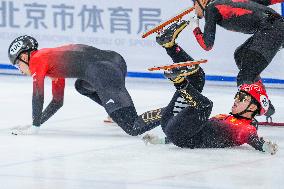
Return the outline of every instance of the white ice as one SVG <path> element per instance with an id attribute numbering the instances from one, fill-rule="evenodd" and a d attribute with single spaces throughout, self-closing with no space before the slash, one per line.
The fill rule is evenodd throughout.
<path id="1" fill-rule="evenodd" d="M 42 126 L 40 134 L 36 136 L 14 136 L 10 135 L 10 128 L 31 123 L 31 98 L 32 88 L 31 79 L 26 77 L 0 76 L 0 116 L 0 141 L 0 189 L 126 189 L 181 189 L 196 188 L 201 189 L 214 188 L 218 189 L 243 188 L 268 189 L 284 188 L 284 127 L 259 127 L 259 134 L 278 143 L 279 147 L 278 153 L 274 156 L 257 151 L 248 145 L 227 149 L 183 149 L 170 145 L 151 145 L 145 146 L 141 140 L 141 136 L 137 137 L 128 136 L 118 127 L 103 123 L 103 119 L 107 116 L 104 109 L 87 98 L 78 94 L 73 87 L 74 80 L 68 80 L 65 92 L 65 102 L 63 108 Z M 169 101 L 174 91 L 173 86 L 165 80 L 144 80 L 127 78 L 127 86 L 139 113 L 155 108 L 165 106 Z M 236 87 L 222 86 L 207 82 L 204 93 L 208 97 L 214 101 L 213 115 L 220 113 L 228 113 L 232 104 L 234 94 Z M 280 122 L 284 122 L 284 105 L 283 100 L 284 90 L 268 88 L 270 96 L 277 110 L 274 120 Z M 50 83 L 47 79 L 45 89 L 45 103 L 49 102 L 51 95 Z M 159 127 L 149 132 L 164 135 Z"/>

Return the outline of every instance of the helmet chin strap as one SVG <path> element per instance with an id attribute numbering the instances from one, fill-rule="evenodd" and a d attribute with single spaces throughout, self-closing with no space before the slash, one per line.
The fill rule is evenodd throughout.
<path id="1" fill-rule="evenodd" d="M 29 65 L 29 63 L 31 55 L 31 51 L 28 51 L 28 60 L 27 65 Z"/>
<path id="2" fill-rule="evenodd" d="M 30 57 L 31 53 L 31 51 L 27 51 L 28 57 L 28 61 L 23 60 L 22 58 L 18 58 L 19 60 L 23 62 L 27 65 L 29 66 Z"/>
<path id="3" fill-rule="evenodd" d="M 205 12 L 205 7 L 209 4 L 210 0 L 207 0 L 206 5 L 205 3 L 204 8 L 202 5 L 200 1 L 201 0 L 196 0 L 201 9 L 202 9 L 203 13 Z"/>
<path id="4" fill-rule="evenodd" d="M 205 8 L 204 10 L 204 8 L 201 4 L 199 0 L 196 0 L 198 4 L 204 13 Z"/>
<path id="5" fill-rule="evenodd" d="M 233 115 L 237 117 L 244 117 L 242 115 L 248 112 L 255 112 L 250 110 L 249 109 L 250 105 L 254 104 L 252 102 L 252 100 L 247 107 L 246 108 L 246 109 L 238 113 L 234 114 L 230 113 Z"/>
<path id="6" fill-rule="evenodd" d="M 20 58 L 17 59 L 29 66 L 29 63 L 24 60 Z"/>

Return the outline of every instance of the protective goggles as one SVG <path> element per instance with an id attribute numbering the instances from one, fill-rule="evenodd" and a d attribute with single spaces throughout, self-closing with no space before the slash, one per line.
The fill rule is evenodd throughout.
<path id="1" fill-rule="evenodd" d="M 238 92 L 237 92 L 234 98 L 234 99 L 239 101 L 240 102 L 244 102 L 248 100 L 250 95 L 247 94 L 247 93 L 240 91 Z"/>

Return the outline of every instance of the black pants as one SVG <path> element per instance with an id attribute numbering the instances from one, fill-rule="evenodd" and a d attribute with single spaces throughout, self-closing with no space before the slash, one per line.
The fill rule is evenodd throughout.
<path id="1" fill-rule="evenodd" d="M 134 136 L 139 135 L 160 125 L 160 120 L 162 108 L 146 112 L 138 116 L 136 110 L 134 106 L 131 98 L 123 83 L 118 90 L 114 87 L 110 89 L 106 89 L 97 91 L 90 83 L 82 79 L 78 79 L 75 83 L 75 87 L 78 92 L 83 95 L 88 97 L 100 105 L 104 107 L 111 118 L 128 134 Z M 113 99 L 108 103 L 105 99 Z"/>
<path id="2" fill-rule="evenodd" d="M 283 19 L 277 18 L 279 19 L 271 19 L 273 18 L 264 20 L 266 22 L 265 27 L 261 28 L 243 44 L 237 48 L 234 54 L 235 61 L 240 71 L 239 72 L 237 78 L 237 82 L 238 86 L 244 83 L 252 83 L 259 80 L 261 72 L 268 66 L 276 54 L 284 44 L 284 23 Z"/>
<path id="3" fill-rule="evenodd" d="M 164 111 L 162 115 L 161 125 L 166 136 L 171 142 L 177 146 L 184 148 L 193 148 L 199 145 L 202 141 L 201 134 L 209 117 L 212 111 L 213 103 L 209 99 L 204 96 L 190 84 L 188 84 L 186 89 L 182 91 L 177 91 L 169 104 Z M 176 115 L 174 115 L 174 110 L 177 99 L 181 96 L 184 98 L 184 92 L 189 98 L 188 106 L 183 109 Z"/>
<path id="4" fill-rule="evenodd" d="M 177 90 L 168 105 L 164 110 L 162 116 L 161 125 L 164 132 L 167 137 L 167 139 L 174 143 L 176 146 L 188 148 L 193 148 L 201 142 L 201 132 L 204 126 L 204 124 L 208 119 L 212 110 L 213 104 L 208 98 L 204 97 L 201 93 L 203 89 L 205 81 L 205 75 L 201 67 L 195 74 L 187 76 L 187 87 L 182 90 Z M 176 45 L 171 48 L 166 49 L 168 54 L 172 59 L 175 62 L 191 61 L 194 59 L 188 55 L 182 48 Z"/>

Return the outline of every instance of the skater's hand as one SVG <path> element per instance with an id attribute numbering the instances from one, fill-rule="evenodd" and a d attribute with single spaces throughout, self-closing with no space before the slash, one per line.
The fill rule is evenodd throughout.
<path id="1" fill-rule="evenodd" d="M 276 153 L 278 150 L 278 145 L 275 143 L 268 140 L 265 140 L 265 141 L 262 148 L 264 151 L 264 152 L 269 153 L 272 155 L 276 154 Z"/>
<path id="2" fill-rule="evenodd" d="M 33 125 L 26 125 L 24 126 L 19 126 L 11 129 L 11 134 L 14 135 L 35 135 L 39 133 L 39 129 L 41 128 Z"/>
<path id="3" fill-rule="evenodd" d="M 199 27 L 199 20 L 195 14 L 194 16 L 190 17 L 188 21 L 189 21 L 189 28 L 192 30 L 197 29 L 195 28 Z"/>
<path id="4" fill-rule="evenodd" d="M 152 134 L 146 134 L 142 139 L 144 142 L 146 146 L 148 143 L 153 144 L 165 144 L 165 138 L 160 138 L 156 135 Z"/>

